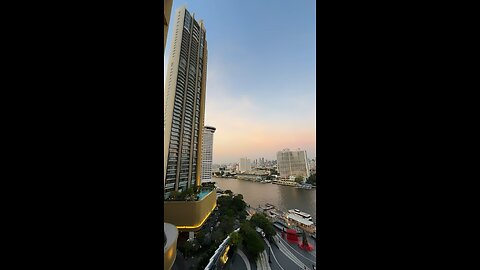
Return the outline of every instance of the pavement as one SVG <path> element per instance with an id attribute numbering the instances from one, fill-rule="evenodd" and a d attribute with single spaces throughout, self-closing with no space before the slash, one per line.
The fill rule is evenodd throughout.
<path id="1" fill-rule="evenodd" d="M 264 250 L 259 256 L 259 257 L 256 262 L 257 269 L 260 270 L 271 270 L 271 268 L 268 261 L 268 257 L 267 250 Z"/>
<path id="2" fill-rule="evenodd" d="M 243 252 L 243 251 L 239 249 L 238 248 L 236 253 L 241 257 L 245 264 L 247 270 L 251 270 L 250 262 L 249 261 L 247 257 Z"/>
<path id="3" fill-rule="evenodd" d="M 247 266 L 248 264 L 250 267 L 250 264 L 247 259 L 247 264 L 244 261 L 237 251 L 236 254 L 235 252 L 231 258 L 230 258 L 225 266 L 224 270 L 247 270 Z"/>

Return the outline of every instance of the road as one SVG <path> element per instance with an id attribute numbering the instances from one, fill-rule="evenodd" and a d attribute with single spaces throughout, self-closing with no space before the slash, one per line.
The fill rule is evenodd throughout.
<path id="1" fill-rule="evenodd" d="M 279 270 L 302 269 L 313 269 L 312 265 L 316 265 L 316 255 L 312 254 L 313 252 L 309 252 L 301 249 L 298 245 L 289 243 L 289 242 L 282 238 L 281 234 L 277 234 L 275 237 L 275 244 L 271 244 L 266 241 L 266 248 L 272 252 L 271 262 L 270 266 L 272 270 Z M 308 241 L 315 247 L 314 238 L 309 237 Z"/>

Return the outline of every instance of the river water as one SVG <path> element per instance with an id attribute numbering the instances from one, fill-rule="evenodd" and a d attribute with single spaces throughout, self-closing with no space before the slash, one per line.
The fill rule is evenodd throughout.
<path id="1" fill-rule="evenodd" d="M 284 186 L 270 183 L 264 184 L 258 182 L 254 182 L 230 178 L 219 178 L 213 177 L 212 181 L 217 183 L 218 188 L 225 190 L 230 190 L 236 194 L 242 194 L 245 202 L 255 208 L 266 203 L 272 204 L 279 209 L 285 211 L 295 208 L 307 213 L 311 214 L 314 222 L 316 222 L 316 189 L 306 190 L 288 186 Z"/>

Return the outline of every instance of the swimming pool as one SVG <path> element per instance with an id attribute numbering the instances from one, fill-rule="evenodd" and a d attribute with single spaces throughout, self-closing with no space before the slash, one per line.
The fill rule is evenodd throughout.
<path id="1" fill-rule="evenodd" d="M 207 195 L 214 190 L 205 189 L 203 190 L 198 194 L 199 198 L 199 200 L 201 200 Z"/>

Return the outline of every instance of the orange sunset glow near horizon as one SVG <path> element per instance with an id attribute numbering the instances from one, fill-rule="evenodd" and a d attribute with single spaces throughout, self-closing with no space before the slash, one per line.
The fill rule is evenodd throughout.
<path id="1" fill-rule="evenodd" d="M 249 5 L 232 4 L 228 1 L 220 1 L 208 4 L 203 2 L 189 1 L 174 3 L 173 10 L 184 4 L 205 24 L 208 55 L 206 73 L 205 124 L 216 128 L 213 138 L 213 164 L 238 163 L 241 157 L 246 157 L 254 160 L 262 157 L 268 160 L 275 160 L 277 152 L 286 148 L 306 150 L 309 159 L 316 158 L 316 59 L 315 2 L 306 2 L 291 4 L 287 9 L 280 5 L 275 7 L 275 12 L 264 12 L 272 9 L 271 5 L 267 5 L 269 9 L 253 8 Z M 168 44 L 164 56 L 164 81 L 166 77 L 167 67 L 175 30 L 171 29 L 168 33 Z M 279 20 L 278 18 L 291 18 L 293 15 L 295 20 Z M 222 9 L 226 12 L 217 12 Z"/>

